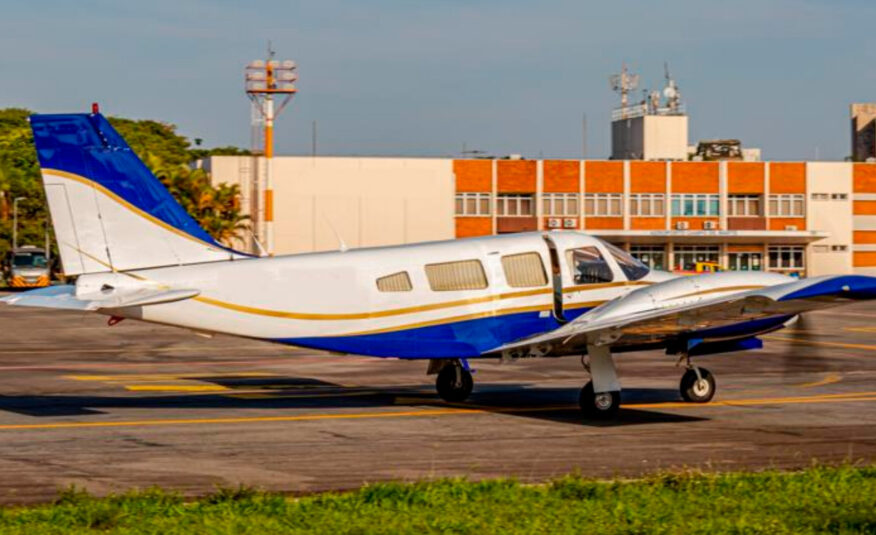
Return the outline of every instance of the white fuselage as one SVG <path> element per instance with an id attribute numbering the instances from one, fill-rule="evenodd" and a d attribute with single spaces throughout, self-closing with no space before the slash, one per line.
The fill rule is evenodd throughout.
<path id="1" fill-rule="evenodd" d="M 680 277 L 655 271 L 638 280 L 630 281 L 601 241 L 583 233 L 563 232 L 545 234 L 533 233 L 347 251 L 239 260 L 81 276 L 76 289 L 86 294 L 103 286 L 150 285 L 196 289 L 201 293 L 193 299 L 164 304 L 107 311 L 112 314 L 209 332 L 217 332 L 351 353 L 414 358 L 439 357 L 471 357 L 520 338 L 546 332 L 602 304 L 636 290 L 635 294 L 615 303 L 633 308 L 673 306 L 788 280 L 780 275 L 756 273 Z M 427 276 L 426 265 L 478 260 L 486 277 L 486 288 L 436 291 Z M 579 284 L 570 266 L 568 252 L 581 247 L 597 247 L 611 268 L 610 282 Z M 547 274 L 545 284 L 524 286 L 509 284 L 505 261 L 508 256 L 537 253 Z M 402 272 L 407 274 L 411 288 L 400 291 L 380 291 L 377 279 Z M 616 313 L 611 302 L 600 310 Z"/>

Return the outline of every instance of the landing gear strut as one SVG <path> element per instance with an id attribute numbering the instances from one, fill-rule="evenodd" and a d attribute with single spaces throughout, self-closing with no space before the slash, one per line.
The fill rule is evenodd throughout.
<path id="1" fill-rule="evenodd" d="M 436 381 L 436 388 L 439 395 L 442 399 L 448 402 L 461 402 L 467 399 L 473 388 L 473 379 L 471 373 L 457 359 L 452 362 L 443 366 L 438 373 Z"/>
<path id="2" fill-rule="evenodd" d="M 588 346 L 588 353 L 589 363 L 582 358 L 582 363 L 590 374 L 592 380 L 585 384 L 579 395 L 579 405 L 585 417 L 593 419 L 607 419 L 615 417 L 618 413 L 621 401 L 620 385 L 613 358 L 607 346 Z"/>

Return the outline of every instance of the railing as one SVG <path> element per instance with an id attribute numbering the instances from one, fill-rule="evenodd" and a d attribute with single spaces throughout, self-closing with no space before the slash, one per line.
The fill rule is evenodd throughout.
<path id="1" fill-rule="evenodd" d="M 673 109 L 668 107 L 662 107 L 654 109 L 645 104 L 640 104 L 629 106 L 612 110 L 612 121 L 616 121 L 625 119 L 636 118 L 648 115 L 669 116 L 684 115 L 686 111 L 685 106 L 682 104 Z"/>

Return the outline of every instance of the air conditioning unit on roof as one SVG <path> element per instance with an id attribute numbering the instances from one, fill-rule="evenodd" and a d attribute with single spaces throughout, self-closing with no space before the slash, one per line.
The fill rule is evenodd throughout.
<path id="1" fill-rule="evenodd" d="M 680 222 L 676 222 L 675 226 L 676 230 L 688 230 L 689 228 L 689 222 L 685 221 L 678 221 Z"/>
<path id="2" fill-rule="evenodd" d="M 796 225 L 787 225 L 783 228 L 785 228 L 785 231 L 798 231 L 798 226 Z"/>
<path id="3" fill-rule="evenodd" d="M 577 220 L 574 218 L 567 218 L 563 220 L 563 228 L 569 229 L 573 229 L 577 227 Z"/>
<path id="4" fill-rule="evenodd" d="M 706 230 L 717 230 L 718 228 L 718 222 L 714 221 L 707 221 L 703 222 L 703 228 Z"/>
<path id="5" fill-rule="evenodd" d="M 552 218 L 548 219 L 548 228 L 555 229 L 561 228 L 562 224 L 561 219 L 557 218 Z"/>

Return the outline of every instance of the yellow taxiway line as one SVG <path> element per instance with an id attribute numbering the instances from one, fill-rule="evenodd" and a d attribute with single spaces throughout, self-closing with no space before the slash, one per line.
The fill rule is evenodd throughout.
<path id="1" fill-rule="evenodd" d="M 163 419 L 128 420 L 95 422 L 63 422 L 28 424 L 12 424 L 0 425 L 0 431 L 23 430 L 72 429 L 172 426 L 185 425 L 207 425 L 293 422 L 424 417 L 501 413 L 507 414 L 569 410 L 575 406 L 564 405 L 562 406 L 510 408 L 505 407 L 487 408 L 482 407 L 474 408 L 452 407 L 433 409 L 374 412 L 272 416 Z M 678 408 L 695 409 L 704 408 L 813 403 L 843 403 L 876 401 L 876 391 L 839 394 L 828 394 L 808 396 L 765 398 L 718 401 L 702 404 L 679 402 L 636 403 L 623 405 L 629 409 L 665 409 Z"/>
<path id="2" fill-rule="evenodd" d="M 800 384 L 796 385 L 797 387 L 804 388 L 812 388 L 836 383 L 842 381 L 842 375 L 834 373 L 832 374 L 828 374 L 823 378 L 817 381 Z"/>

